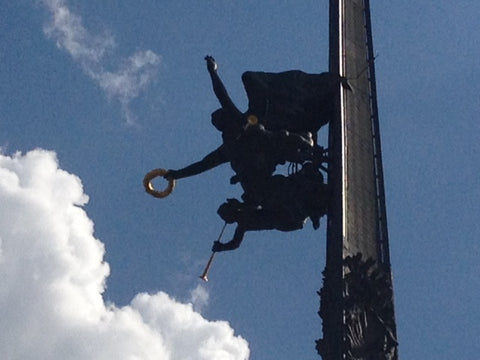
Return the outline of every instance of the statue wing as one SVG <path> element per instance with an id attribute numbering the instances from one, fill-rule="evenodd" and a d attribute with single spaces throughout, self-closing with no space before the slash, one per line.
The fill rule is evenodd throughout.
<path id="1" fill-rule="evenodd" d="M 333 103 L 333 97 L 338 88 L 339 76 L 331 73 L 309 74 L 296 70 L 277 73 L 257 72 L 246 72 L 241 76 L 249 101 L 249 112 L 255 114 L 266 128 L 270 130 L 286 130 L 299 133 L 308 131 L 315 135 L 318 130 L 329 121 L 332 116 L 334 108 Z"/>

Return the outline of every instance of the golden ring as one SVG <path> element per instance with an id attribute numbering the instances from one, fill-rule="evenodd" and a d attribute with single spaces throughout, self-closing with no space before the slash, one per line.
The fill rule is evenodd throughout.
<path id="1" fill-rule="evenodd" d="M 153 196 L 157 198 L 163 198 L 171 194 L 175 186 L 175 178 L 168 179 L 168 186 L 162 191 L 155 190 L 151 182 L 154 178 L 158 177 L 163 176 L 169 172 L 165 169 L 154 169 L 147 173 L 144 178 L 143 183 L 146 192 Z"/>

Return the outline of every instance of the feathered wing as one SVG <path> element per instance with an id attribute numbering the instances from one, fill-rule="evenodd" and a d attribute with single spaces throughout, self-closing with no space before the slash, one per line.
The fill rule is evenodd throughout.
<path id="1" fill-rule="evenodd" d="M 332 73 L 310 74 L 296 70 L 277 73 L 257 72 L 246 72 L 241 76 L 249 101 L 249 113 L 254 113 L 268 130 L 286 130 L 299 133 L 310 131 L 314 135 L 324 125 L 328 123 L 333 113 L 333 97 L 338 88 L 340 77 Z"/>

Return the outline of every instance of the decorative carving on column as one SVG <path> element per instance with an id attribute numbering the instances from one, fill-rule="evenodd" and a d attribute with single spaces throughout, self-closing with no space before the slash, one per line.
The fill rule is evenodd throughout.
<path id="1" fill-rule="evenodd" d="M 363 359 L 368 360 L 390 360 L 395 358 L 397 349 L 397 342 L 393 329 L 395 328 L 394 321 L 393 296 L 392 286 L 390 278 L 372 259 L 363 259 L 359 252 L 356 256 L 349 256 L 344 259 L 345 311 L 346 359 L 357 360 Z"/>
<path id="2" fill-rule="evenodd" d="M 393 295 L 392 286 L 390 278 L 372 259 L 363 259 L 359 252 L 356 256 L 347 256 L 344 260 L 344 335 L 344 354 L 346 360 L 392 360 L 397 358 L 397 343 L 394 331 L 395 327 L 394 320 Z M 321 304 L 319 314 L 323 321 L 329 321 L 328 316 L 330 305 L 327 299 L 328 287 L 324 279 L 324 286 L 318 293 L 321 299 Z M 317 351 L 323 360 L 330 360 L 331 349 L 326 339 L 320 339 L 315 342 Z"/>

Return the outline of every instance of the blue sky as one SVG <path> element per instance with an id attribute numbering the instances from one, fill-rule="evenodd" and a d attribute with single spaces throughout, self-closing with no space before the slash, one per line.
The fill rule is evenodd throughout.
<path id="1" fill-rule="evenodd" d="M 315 73 L 327 70 L 328 32 L 328 1 L 206 1 L 202 2 L 19 0 L 5 2 L 0 11 L 0 110 L 1 183 L 0 277 L 0 325 L 13 330 L 0 334 L 0 345 L 14 358 L 109 358 L 130 352 L 144 358 L 184 359 L 187 352 L 196 358 L 241 359 L 249 352 L 252 359 L 316 359 L 314 340 L 321 336 L 321 322 L 317 315 L 325 251 L 325 219 L 316 232 L 308 222 L 303 230 L 293 233 L 266 232 L 248 233 L 240 249 L 216 256 L 206 285 L 197 280 L 210 254 L 210 247 L 223 225 L 215 210 L 227 197 L 240 196 L 240 188 L 228 184 L 233 171 L 226 165 L 194 178 L 179 180 L 173 195 L 161 201 L 146 195 L 142 187 L 142 176 L 153 167 L 179 168 L 199 159 L 220 144 L 221 136 L 210 124 L 210 113 L 219 108 L 202 58 L 209 53 L 217 59 L 221 76 L 239 109 L 246 109 L 246 96 L 239 76 L 246 70 L 279 71 L 294 69 Z M 371 2 L 387 201 L 400 355 L 404 359 L 430 359 L 473 358 L 480 351 L 478 309 L 480 290 L 479 162 L 480 56 L 478 25 L 479 3 L 474 1 L 407 2 L 387 4 Z M 232 236 L 233 228 L 228 226 L 224 238 Z"/>

